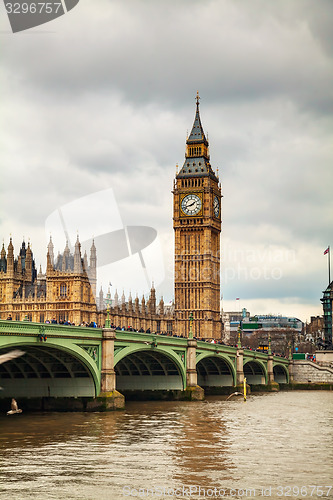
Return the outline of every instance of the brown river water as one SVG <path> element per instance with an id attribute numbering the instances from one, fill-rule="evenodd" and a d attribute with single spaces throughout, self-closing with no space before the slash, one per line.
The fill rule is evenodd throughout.
<path id="1" fill-rule="evenodd" d="M 333 498 L 333 393 L 329 391 L 296 391 L 251 395 L 246 402 L 236 397 L 226 402 L 224 397 L 208 397 L 205 402 L 128 402 L 125 411 L 109 413 L 43 413 L 0 416 L 0 498 L 14 500 L 67 499 L 94 500 L 136 498 L 313 498 Z"/>

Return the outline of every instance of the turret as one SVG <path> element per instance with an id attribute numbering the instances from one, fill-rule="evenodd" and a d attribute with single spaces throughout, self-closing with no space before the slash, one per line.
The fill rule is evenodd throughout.
<path id="1" fill-rule="evenodd" d="M 17 261 L 17 272 L 20 276 L 22 273 L 22 260 L 21 255 L 19 255 Z"/>
<path id="2" fill-rule="evenodd" d="M 99 310 L 105 309 L 104 308 L 104 296 L 102 286 L 101 286 L 99 294 Z"/>
<path id="3" fill-rule="evenodd" d="M 164 301 L 162 296 L 159 303 L 159 315 L 163 315 L 164 313 Z"/>
<path id="4" fill-rule="evenodd" d="M 97 285 L 96 273 L 97 259 L 96 248 L 93 239 L 92 245 L 90 249 L 90 263 L 89 272 L 88 274 L 90 283 L 94 296 L 96 296 L 96 283 Z"/>
<path id="5" fill-rule="evenodd" d="M 119 299 L 117 291 L 117 289 L 114 296 L 114 306 L 117 307 L 118 307 L 119 303 Z"/>
<path id="6" fill-rule="evenodd" d="M 135 314 L 138 316 L 140 314 L 140 310 L 139 299 L 137 295 L 136 294 L 135 303 Z"/>
<path id="7" fill-rule="evenodd" d="M 156 295 L 154 285 L 153 283 L 151 288 L 150 295 L 148 303 L 148 312 L 151 314 L 155 314 L 156 312 Z"/>
<path id="8" fill-rule="evenodd" d="M 78 274 L 82 273 L 81 253 L 81 246 L 79 240 L 79 236 L 77 236 L 77 240 L 75 244 L 74 259 L 74 273 Z"/>
<path id="9" fill-rule="evenodd" d="M 33 271 L 32 252 L 30 247 L 30 243 L 28 243 L 28 247 L 26 251 L 25 266 L 25 272 L 26 280 L 30 282 L 34 281 L 33 280 Z"/>
<path id="10" fill-rule="evenodd" d="M 85 250 L 83 262 L 84 271 L 87 272 L 88 272 L 88 263 L 87 254 Z"/>
<path id="11" fill-rule="evenodd" d="M 10 242 L 8 246 L 7 253 L 7 274 L 12 274 L 13 276 L 14 270 L 14 248 L 12 243 L 12 239 L 10 236 Z"/>
<path id="12" fill-rule="evenodd" d="M 4 246 L 4 242 L 1 250 L 0 263 L 0 271 L 6 272 L 7 268 L 6 252 Z"/>
<path id="13" fill-rule="evenodd" d="M 141 313 L 144 314 L 146 313 L 145 299 L 143 294 L 141 302 Z"/>
<path id="14" fill-rule="evenodd" d="M 63 254 L 62 263 L 62 272 L 66 272 L 66 271 L 69 266 L 69 261 L 70 251 L 68 245 L 68 241 L 66 241 L 66 246 Z"/>
<path id="15" fill-rule="evenodd" d="M 96 248 L 93 239 L 92 245 L 90 251 L 90 270 L 92 273 L 94 269 L 95 271 L 95 277 L 96 275 L 96 271 L 97 259 Z"/>
<path id="16" fill-rule="evenodd" d="M 47 270 L 49 271 L 53 270 L 54 266 L 54 247 L 51 236 L 50 235 L 50 240 L 48 245 L 47 260 L 48 264 L 47 265 Z"/>
<path id="17" fill-rule="evenodd" d="M 128 300 L 128 310 L 131 315 L 133 312 L 133 304 L 132 299 L 131 292 L 130 292 Z"/>

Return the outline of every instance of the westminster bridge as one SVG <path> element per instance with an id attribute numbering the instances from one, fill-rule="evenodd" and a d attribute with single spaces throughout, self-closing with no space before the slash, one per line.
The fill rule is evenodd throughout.
<path id="1" fill-rule="evenodd" d="M 111 328 L 94 328 L 0 320 L 0 355 L 15 349 L 25 351 L 23 355 L 0 365 L 0 399 L 14 398 L 34 401 L 38 408 L 43 400 L 42 409 L 74 409 L 97 410 L 121 408 L 125 405 L 123 394 L 140 396 L 145 392 L 184 399 L 202 399 L 205 391 L 230 390 L 243 384 L 245 376 L 248 385 L 265 385 L 277 389 L 279 383 L 288 383 L 292 378 L 292 362 L 284 358 L 244 349 L 238 344 L 238 348 L 221 344 L 163 335 L 115 330 Z"/>

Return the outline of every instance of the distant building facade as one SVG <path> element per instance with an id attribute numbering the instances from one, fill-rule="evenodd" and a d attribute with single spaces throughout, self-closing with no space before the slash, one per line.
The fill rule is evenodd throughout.
<path id="1" fill-rule="evenodd" d="M 324 338 L 324 320 L 323 316 L 312 316 L 311 315 L 310 322 L 306 324 L 305 329 L 305 341 L 314 342 L 312 343 L 317 343 L 318 340 Z"/>
<path id="2" fill-rule="evenodd" d="M 301 334 L 303 330 L 303 322 L 297 318 L 293 317 L 289 317 L 277 315 L 255 315 L 257 316 L 251 317 L 247 320 L 242 322 L 242 329 L 244 333 L 250 334 L 255 332 L 261 329 L 266 331 L 279 330 L 287 329 L 295 331 L 296 334 Z"/>
<path id="3" fill-rule="evenodd" d="M 223 311 L 222 313 L 223 329 L 224 333 L 223 340 L 226 342 L 236 343 L 238 329 L 241 327 L 242 321 L 247 321 L 250 317 L 250 312 L 243 308 L 242 311 Z"/>

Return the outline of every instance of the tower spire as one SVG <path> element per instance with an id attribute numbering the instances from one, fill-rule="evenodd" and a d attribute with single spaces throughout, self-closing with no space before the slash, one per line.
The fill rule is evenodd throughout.
<path id="1" fill-rule="evenodd" d="M 210 163 L 209 146 L 208 140 L 206 137 L 201 121 L 199 109 L 199 101 L 200 99 L 199 92 L 197 92 L 196 99 L 196 110 L 193 125 L 190 133 L 186 141 L 186 145 L 185 160 L 180 172 L 176 174 L 176 179 L 189 178 L 209 177 L 216 181 L 217 181 L 217 177 L 213 171 Z"/>

